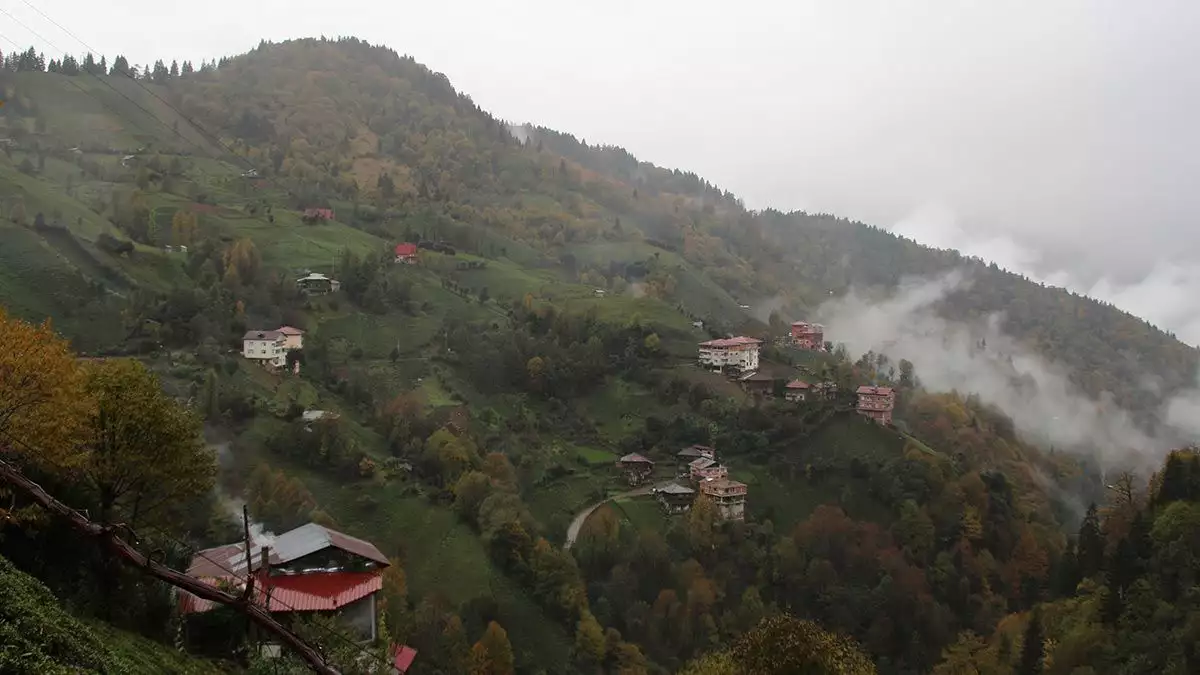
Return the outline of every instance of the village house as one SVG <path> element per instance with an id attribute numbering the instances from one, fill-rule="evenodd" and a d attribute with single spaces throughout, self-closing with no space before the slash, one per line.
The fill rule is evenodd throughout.
<path id="1" fill-rule="evenodd" d="M 892 413 L 895 401 L 895 394 L 893 389 L 889 387 L 873 386 L 864 385 L 859 387 L 856 392 L 858 398 L 856 408 L 858 412 L 881 424 L 888 425 L 892 424 Z"/>
<path id="2" fill-rule="evenodd" d="M 695 490 L 675 483 L 671 483 L 663 487 L 655 489 L 654 494 L 665 512 L 669 515 L 683 513 L 689 510 L 695 497 Z"/>
<path id="3" fill-rule="evenodd" d="M 282 326 L 276 330 L 284 336 L 284 346 L 285 350 L 298 350 L 303 348 L 303 338 L 305 331 L 289 326 Z"/>
<path id="4" fill-rule="evenodd" d="M 689 465 L 697 459 L 704 458 L 715 459 L 716 455 L 715 449 L 711 447 L 702 445 L 693 445 L 679 451 L 676 455 L 680 475 L 688 475 L 689 471 Z"/>
<path id="5" fill-rule="evenodd" d="M 747 490 L 747 484 L 726 478 L 706 480 L 700 483 L 699 488 L 701 494 L 705 495 L 713 501 L 722 519 L 727 520 L 743 520 Z"/>
<path id="6" fill-rule="evenodd" d="M 799 348 L 810 350 L 824 350 L 825 345 L 824 334 L 824 326 L 821 324 L 798 321 L 791 324 L 791 338 L 794 345 Z"/>
<path id="7" fill-rule="evenodd" d="M 285 336 L 277 330 L 271 331 L 248 331 L 243 338 L 243 357 L 268 367 L 277 368 L 286 366 L 286 359 Z"/>
<path id="8" fill-rule="evenodd" d="M 298 289 L 303 293 L 310 295 L 316 295 L 339 291 L 340 287 L 340 282 L 332 279 L 323 274 L 317 273 L 310 273 L 297 279 L 296 284 Z"/>
<path id="9" fill-rule="evenodd" d="M 757 372 L 753 372 L 742 376 L 739 380 L 741 387 L 749 394 L 770 398 L 774 397 L 774 389 L 776 378 L 766 374 Z"/>
<path id="10" fill-rule="evenodd" d="M 641 484 L 650 478 L 653 472 L 655 463 L 651 460 L 637 453 L 632 453 L 622 457 L 618 460 L 617 465 L 624 473 L 630 486 L 635 486 Z"/>
<path id="11" fill-rule="evenodd" d="M 323 220 L 334 220 L 334 213 L 333 209 L 327 208 L 306 208 L 303 213 L 303 218 L 310 221 Z"/>
<path id="12" fill-rule="evenodd" d="M 836 398 L 838 393 L 838 387 L 836 383 L 832 381 L 823 381 L 811 385 L 811 392 L 814 397 L 822 398 L 828 400 Z"/>
<path id="13" fill-rule="evenodd" d="M 803 402 L 807 400 L 811 387 L 808 383 L 798 379 L 788 382 L 785 388 L 785 400 L 789 402 Z"/>
<path id="14" fill-rule="evenodd" d="M 699 483 L 707 480 L 723 478 L 728 476 L 728 468 L 724 466 L 714 459 L 705 457 L 700 457 L 689 464 L 689 478 L 694 483 Z"/>
<path id="15" fill-rule="evenodd" d="M 237 543 L 198 551 L 186 573 L 201 581 L 241 591 L 250 577 L 254 578 L 252 600 L 286 624 L 294 617 L 307 614 L 336 615 L 352 636 L 364 642 L 378 639 L 377 604 L 383 581 L 383 570 L 391 563 L 373 544 L 310 522 L 264 542 L 251 544 L 248 557 L 245 543 Z M 178 600 L 186 631 L 188 618 L 213 610 L 217 604 L 186 592 L 180 592 Z"/>
<path id="16" fill-rule="evenodd" d="M 701 366 L 717 372 L 732 372 L 739 374 L 754 372 L 759 368 L 759 357 L 762 341 L 755 338 L 740 336 L 731 338 L 711 340 L 699 344 L 698 361 Z"/>
<path id="17" fill-rule="evenodd" d="M 395 263 L 402 264 L 414 264 L 418 262 L 418 253 L 419 249 L 416 243 L 400 243 L 395 246 L 394 252 L 395 258 Z"/>

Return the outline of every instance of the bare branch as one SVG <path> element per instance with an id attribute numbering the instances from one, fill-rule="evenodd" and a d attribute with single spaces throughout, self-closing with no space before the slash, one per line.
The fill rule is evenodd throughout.
<path id="1" fill-rule="evenodd" d="M 264 608 L 255 603 L 240 598 L 164 565 L 141 553 L 117 536 L 114 528 L 91 522 L 84 515 L 60 502 L 6 461 L 0 459 L 0 478 L 9 483 L 45 509 L 65 519 L 76 531 L 93 538 L 127 564 L 160 580 L 207 600 L 231 607 L 244 615 L 280 640 L 304 660 L 311 669 L 320 675 L 339 675 L 312 646 L 280 623 Z"/>

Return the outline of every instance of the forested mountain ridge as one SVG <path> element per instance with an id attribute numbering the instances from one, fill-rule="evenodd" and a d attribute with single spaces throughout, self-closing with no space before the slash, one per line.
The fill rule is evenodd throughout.
<path id="1" fill-rule="evenodd" d="M 709 650 L 722 650 L 694 672 L 725 673 L 765 617 L 787 610 L 859 641 L 884 673 L 928 672 L 940 662 L 1011 669 L 1019 659 L 1008 636 L 1035 606 L 1064 602 L 1054 617 L 1097 600 L 1074 602 L 1081 578 L 1100 585 L 1108 568 L 1121 602 L 1132 587 L 1118 550 L 1131 512 L 1157 504 L 1158 482 L 1146 489 L 1027 442 L 1001 410 L 975 395 L 923 391 L 911 364 L 768 347 L 763 360 L 778 377 L 832 378 L 847 392 L 866 382 L 894 384 L 903 430 L 876 426 L 853 414 L 851 398 L 793 404 L 747 395 L 728 380 L 693 367 L 696 340 L 733 330 L 779 335 L 781 316 L 757 322 L 740 306 L 771 297 L 795 318 L 852 287 L 893 288 L 903 277 L 971 267 L 978 282 L 949 295 L 942 311 L 965 319 L 1007 309 L 1012 333 L 1070 368 L 1074 380 L 1093 395 L 1110 388 L 1131 405 L 1153 412 L 1132 374 L 1156 373 L 1168 393 L 1192 376 L 1195 352 L 1127 314 L 855 223 L 805 214 L 755 213 L 693 175 L 642 164 L 621 149 L 587 147 L 565 134 L 496 121 L 421 64 L 355 40 L 299 40 L 196 68 L 158 65 L 132 80 L 123 71 L 93 77 L 60 61 L 50 72 L 3 72 L 5 149 L 0 168 L 7 220 L 0 223 L 0 304 L 33 321 L 50 316 L 78 350 L 136 355 L 223 446 L 217 494 L 187 500 L 187 526 L 165 526 L 172 545 L 216 545 L 231 539 L 219 497 L 232 496 L 276 532 L 313 519 L 369 539 L 397 563 L 385 586 L 388 636 L 416 646 L 427 672 L 664 673 Z M 750 490 L 747 523 L 721 523 L 706 505 L 669 519 L 649 499 L 618 498 L 587 519 L 570 554 L 558 546 L 573 515 L 606 496 L 629 491 L 612 464 L 624 453 L 644 453 L 669 478 L 679 447 L 712 444 Z M 66 579 L 54 560 L 80 558 L 88 548 L 53 531 L 0 540 L 0 551 L 88 607 L 98 565 Z M 281 325 L 306 329 L 299 376 L 270 372 L 239 357 L 244 332 Z M 1104 530 L 1110 561 L 1096 563 L 1094 537 L 1085 574 L 1075 574 L 1075 524 L 1091 501 L 1109 502 L 1119 516 Z M 163 640 L 169 608 L 130 573 L 120 581 L 148 596 L 123 608 L 124 621 Z M 1173 595 L 1190 568 L 1176 506 L 1156 560 Z M 99 509 L 92 487 L 52 473 L 42 483 L 79 508 Z M 1071 649 L 1109 639 L 1137 620 L 1095 622 L 1084 612 Z M 296 292 L 294 277 L 323 270 L 343 281 L 340 293 L 312 297 Z M 394 265 L 391 245 L 416 239 L 450 245 L 421 251 L 420 265 Z M 1181 663 L 1187 631 L 1163 632 L 1163 662 Z M 339 413 L 316 425 L 302 419 L 313 408 Z M 1112 651 L 1109 664 L 1129 660 L 1136 642 Z M 1169 494 L 1192 494 L 1176 474 Z M 1116 501 L 1105 485 L 1127 485 Z"/>
<path id="2" fill-rule="evenodd" d="M 961 320 L 1003 310 L 1005 330 L 1071 370 L 1074 382 L 1092 397 L 1109 390 L 1124 407 L 1151 412 L 1168 395 L 1194 383 L 1198 352 L 1136 317 L 1090 298 L 1039 284 L 948 251 L 935 251 L 861 223 L 806 213 L 748 212 L 734 196 L 689 173 L 662 169 L 640 161 L 620 148 L 585 145 L 569 135 L 529 126 L 512 129 L 479 109 L 444 78 L 406 57 L 356 41 L 300 41 L 264 46 L 209 73 L 171 83 L 171 95 L 206 125 L 240 141 L 253 165 L 273 170 L 302 195 L 354 199 L 404 211 L 424 202 L 441 202 L 452 219 L 501 232 L 530 244 L 546 259 L 559 260 L 576 246 L 600 242 L 644 241 L 676 253 L 735 297 L 751 303 L 778 296 L 787 316 L 798 318 L 852 287 L 890 288 L 909 275 L 928 277 L 959 267 L 970 268 L 977 282 L 948 299 L 946 315 Z M 653 289 L 678 302 L 669 271 Z M 598 264 L 591 274 L 610 283 L 619 271 Z M 1162 384 L 1156 394 L 1138 386 L 1148 374 Z M 703 306 L 690 309 L 697 315 L 707 314 Z"/>

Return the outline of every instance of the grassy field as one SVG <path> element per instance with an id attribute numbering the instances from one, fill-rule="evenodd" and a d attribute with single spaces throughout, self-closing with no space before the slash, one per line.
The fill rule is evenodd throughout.
<path id="1" fill-rule="evenodd" d="M 609 466 L 618 459 L 617 454 L 609 451 L 597 448 L 583 446 L 585 447 L 578 447 L 576 451 L 577 456 L 589 465 L 598 465 Z"/>
<path id="2" fill-rule="evenodd" d="M 656 500 L 648 496 L 624 498 L 614 500 L 611 504 L 613 509 L 638 532 L 647 529 L 663 532 L 669 524 L 672 517 L 665 514 Z"/>

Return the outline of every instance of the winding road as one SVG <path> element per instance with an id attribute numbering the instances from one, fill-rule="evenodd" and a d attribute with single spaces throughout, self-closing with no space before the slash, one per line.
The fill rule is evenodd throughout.
<path id="1" fill-rule="evenodd" d="M 575 517 L 568 528 L 564 545 L 564 550 L 569 550 L 574 543 L 585 521 L 594 511 L 607 502 L 617 499 L 651 494 L 653 488 L 660 488 L 676 481 L 669 480 L 652 485 L 647 485 L 625 492 L 616 494 L 589 506 L 579 512 Z"/>

